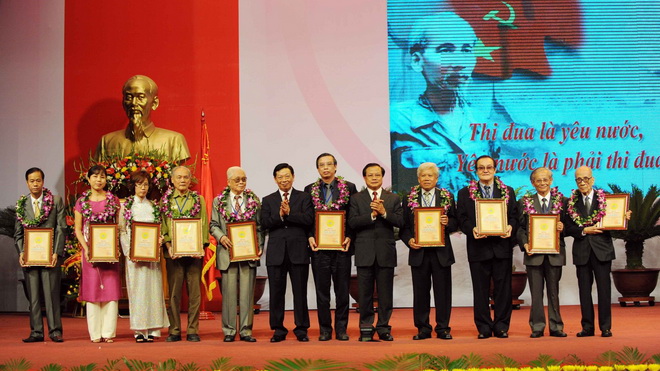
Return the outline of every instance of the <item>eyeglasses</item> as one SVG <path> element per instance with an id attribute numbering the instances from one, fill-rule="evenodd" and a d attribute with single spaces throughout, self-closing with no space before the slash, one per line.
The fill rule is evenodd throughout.
<path id="1" fill-rule="evenodd" d="M 141 183 L 135 184 L 135 187 L 138 188 L 149 188 L 149 183 L 145 182 L 146 183 Z"/>
<path id="2" fill-rule="evenodd" d="M 247 181 L 247 177 L 238 177 L 236 178 L 231 178 L 230 180 L 233 182 L 237 183 L 241 182 L 245 183 Z"/>
<path id="3" fill-rule="evenodd" d="M 494 166 L 479 166 L 478 168 L 477 166 L 477 171 L 484 172 L 482 171 L 488 170 L 486 171 L 491 171 L 495 169 Z"/>
<path id="4" fill-rule="evenodd" d="M 583 183 L 587 183 L 593 178 L 591 177 L 584 177 L 582 178 L 575 178 L 576 183 L 579 184 L 585 182 Z"/>

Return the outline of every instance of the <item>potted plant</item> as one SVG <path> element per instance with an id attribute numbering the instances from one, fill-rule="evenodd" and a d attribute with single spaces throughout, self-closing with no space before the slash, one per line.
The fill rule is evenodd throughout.
<path id="1" fill-rule="evenodd" d="M 626 306 L 626 302 L 634 302 L 636 306 L 642 301 L 648 301 L 651 306 L 655 305 L 653 297 L 649 296 L 655 289 L 660 269 L 656 268 L 645 268 L 642 261 L 645 241 L 650 238 L 660 235 L 660 227 L 657 223 L 660 216 L 660 202 L 656 202 L 660 196 L 660 189 L 654 185 L 650 186 L 646 194 L 637 186 L 633 185 L 630 194 L 630 209 L 632 213 L 627 230 L 618 230 L 609 232 L 613 238 L 625 240 L 626 264 L 625 269 L 613 270 L 612 273 L 615 286 L 622 296 L 619 300 L 621 306 Z M 608 184 L 614 193 L 628 193 L 615 184 Z"/>

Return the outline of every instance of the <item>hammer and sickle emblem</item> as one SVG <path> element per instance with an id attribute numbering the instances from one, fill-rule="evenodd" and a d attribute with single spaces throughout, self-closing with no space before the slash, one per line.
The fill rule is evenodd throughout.
<path id="1" fill-rule="evenodd" d="M 516 17 L 514 8 L 506 2 L 502 1 L 503 4 L 508 8 L 509 12 L 509 18 L 506 20 L 499 17 L 497 15 L 499 12 L 499 10 L 493 10 L 486 14 L 482 19 L 486 21 L 492 19 L 499 22 L 501 25 L 509 27 L 513 29 L 518 28 L 513 23 Z"/>

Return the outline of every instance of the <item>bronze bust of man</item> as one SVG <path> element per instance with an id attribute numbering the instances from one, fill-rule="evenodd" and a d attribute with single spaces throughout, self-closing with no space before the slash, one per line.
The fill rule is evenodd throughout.
<path id="1" fill-rule="evenodd" d="M 129 121 L 126 129 L 116 131 L 103 135 L 97 147 L 96 154 L 97 159 L 102 159 L 111 155 L 117 155 L 126 156 L 132 153 L 145 153 L 156 150 L 162 152 L 170 162 L 179 163 L 191 157 L 185 138 L 181 133 L 156 127 L 151 118 L 151 113 L 159 107 L 158 87 L 152 79 L 143 75 L 135 75 L 128 79 L 122 88 L 123 98 L 123 106 Z"/>

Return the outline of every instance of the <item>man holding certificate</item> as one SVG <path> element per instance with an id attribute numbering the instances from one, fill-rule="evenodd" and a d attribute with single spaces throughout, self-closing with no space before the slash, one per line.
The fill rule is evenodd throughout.
<path id="1" fill-rule="evenodd" d="M 508 333 L 512 311 L 511 292 L 513 239 L 511 237 L 517 226 L 516 200 L 513 188 L 504 184 L 500 178 L 495 176 L 497 170 L 495 161 L 492 157 L 485 155 L 476 159 L 476 170 L 479 181 L 470 181 L 468 186 L 459 191 L 457 211 L 461 231 L 467 236 L 467 250 L 473 288 L 474 320 L 479 334 L 477 339 L 486 339 L 493 335 L 499 338 L 508 338 Z M 491 318 L 489 307 L 489 290 L 491 279 L 493 282 L 494 318 Z"/>
<path id="2" fill-rule="evenodd" d="M 357 268 L 359 291 L 359 301 L 361 341 L 371 341 L 375 330 L 378 334 L 380 339 L 386 341 L 393 341 L 389 321 L 391 317 L 393 306 L 393 285 L 394 269 L 397 264 L 397 255 L 395 246 L 394 229 L 403 227 L 403 219 L 400 201 L 398 196 L 382 188 L 385 171 L 379 164 L 369 163 L 364 167 L 362 172 L 367 188 L 351 197 L 350 204 L 350 213 L 348 219 L 349 226 L 355 231 L 355 264 Z M 376 285 L 378 297 L 378 320 L 374 329 L 374 318 L 373 301 L 374 285 Z"/>
<path id="3" fill-rule="evenodd" d="M 435 302 L 435 331 L 438 338 L 447 340 L 452 339 L 449 325 L 452 302 L 452 289 L 451 266 L 455 261 L 449 234 L 458 230 L 458 221 L 455 214 L 456 210 L 451 193 L 446 189 L 436 187 L 439 175 L 437 164 L 428 162 L 420 165 L 417 170 L 419 185 L 413 187 L 403 203 L 404 226 L 401 231 L 401 239 L 410 249 L 408 262 L 411 268 L 413 287 L 413 309 L 414 323 L 418 330 L 418 334 L 412 340 L 421 340 L 430 338 L 433 329 L 429 323 L 430 305 L 430 292 L 432 284 Z"/>
<path id="4" fill-rule="evenodd" d="M 538 338 L 543 336 L 546 325 L 546 320 L 544 308 L 544 285 L 547 289 L 549 328 L 549 335 L 555 337 L 566 337 L 559 307 L 559 283 L 562 273 L 562 266 L 566 264 L 565 244 L 562 232 L 564 227 L 561 221 L 565 214 L 567 198 L 555 188 L 551 188 L 553 180 L 552 173 L 549 169 L 541 167 L 534 170 L 530 176 L 530 180 L 537 193 L 521 198 L 518 205 L 519 219 L 520 226 L 517 232 L 518 243 L 526 253 L 524 257 L 531 294 L 531 307 L 529 321 L 532 332 L 530 338 Z M 548 219 L 546 214 L 557 215 L 554 219 Z"/>
<path id="5" fill-rule="evenodd" d="M 261 228 L 261 204 L 259 199 L 251 190 L 246 189 L 247 179 L 244 170 L 234 165 L 227 170 L 227 179 L 228 185 L 219 196 L 214 199 L 210 229 L 211 233 L 221 245 L 218 249 L 216 258 L 217 266 L 223 275 L 221 280 L 223 297 L 222 324 L 225 342 L 234 342 L 237 332 L 241 341 L 250 342 L 257 342 L 252 335 L 253 319 L 254 289 L 256 278 L 256 271 L 263 248 L 264 240 Z M 227 228 L 241 224 L 250 229 L 240 241 L 233 237 Z M 236 250 L 245 244 L 249 245 L 250 252 L 238 259 Z M 237 329 L 236 303 L 239 302 L 239 320 Z M 248 259 L 247 255 L 251 255 L 253 259 Z"/>
<path id="6" fill-rule="evenodd" d="M 62 330 L 60 300 L 60 282 L 61 276 L 60 259 L 64 254 L 64 245 L 66 230 L 65 213 L 64 204 L 61 197 L 53 195 L 50 190 L 44 188 L 44 172 L 38 168 L 30 168 L 25 172 L 26 182 L 31 195 L 22 197 L 17 201 L 16 212 L 17 218 L 14 237 L 16 246 L 19 252 L 19 263 L 24 269 L 29 302 L 31 332 L 28 338 L 22 340 L 26 343 L 42 342 L 44 338 L 44 329 L 39 295 L 43 294 L 47 317 L 49 336 L 53 342 L 62 342 Z M 44 241 L 43 247 L 38 241 L 40 237 L 31 238 L 32 233 L 37 234 L 44 230 L 49 237 L 50 241 Z M 30 261 L 33 260 L 31 255 L 36 256 L 42 255 L 39 260 L 44 261 L 38 265 L 32 265 Z"/>
<path id="7" fill-rule="evenodd" d="M 350 197 L 357 192 L 356 186 L 342 178 L 336 176 L 337 166 L 337 160 L 332 154 L 323 153 L 316 158 L 316 165 L 320 178 L 315 182 L 305 187 L 304 191 L 311 194 L 314 209 L 318 212 L 331 212 L 344 211 L 343 215 L 339 212 L 338 217 L 342 221 L 333 224 L 343 224 L 341 229 L 332 229 L 344 231 L 343 235 L 332 238 L 340 243 L 338 247 L 323 248 L 323 239 L 317 239 L 317 233 L 331 233 L 327 230 L 310 230 L 308 239 L 311 250 L 312 270 L 316 287 L 317 311 L 320 330 L 319 341 L 329 341 L 332 337 L 332 320 L 330 308 L 330 288 L 332 283 L 334 287 L 336 304 L 335 315 L 335 327 L 336 339 L 343 341 L 349 340 L 347 329 L 349 314 L 349 292 L 351 269 L 351 237 L 352 233 L 346 226 L 345 219 L 349 211 Z M 316 214 L 316 225 L 322 227 L 320 214 Z"/>
<path id="8" fill-rule="evenodd" d="M 198 334 L 201 297 L 201 278 L 203 250 L 209 243 L 209 227 L 204 197 L 189 189 L 192 176 L 190 169 L 184 166 L 176 166 L 172 172 L 172 179 L 173 188 L 169 188 L 163 196 L 162 203 L 163 220 L 161 228 L 164 242 L 166 247 L 165 252 L 167 276 L 170 293 L 170 305 L 167 310 L 170 324 L 167 342 L 181 341 L 181 326 L 180 313 L 182 294 L 182 287 L 185 279 L 188 296 L 188 323 L 186 341 L 197 342 L 201 340 Z"/>
<path id="9" fill-rule="evenodd" d="M 267 230 L 269 237 L 266 254 L 266 258 L 270 295 L 270 327 L 274 332 L 270 342 L 280 342 L 285 340 L 288 333 L 287 329 L 284 325 L 284 308 L 287 282 L 286 278 L 288 273 L 291 281 L 294 303 L 294 322 L 296 326 L 293 331 L 298 341 L 303 342 L 309 341 L 307 332 L 310 324 L 307 300 L 307 285 L 310 263 L 307 235 L 307 231 L 314 224 L 314 211 L 310 195 L 304 192 L 293 189 L 294 171 L 288 163 L 280 163 L 273 170 L 274 180 L 279 190 L 263 198 L 262 215 L 262 227 Z"/>

